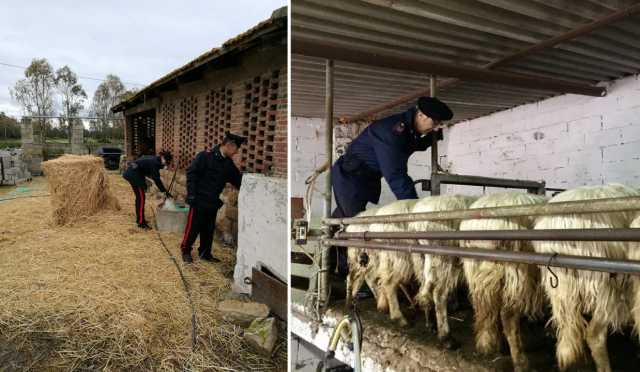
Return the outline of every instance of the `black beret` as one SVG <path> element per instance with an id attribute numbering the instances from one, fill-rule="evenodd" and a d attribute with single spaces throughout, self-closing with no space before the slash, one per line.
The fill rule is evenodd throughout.
<path id="1" fill-rule="evenodd" d="M 239 147 L 243 144 L 247 143 L 247 138 L 227 132 L 225 134 L 224 142 L 233 142 Z"/>
<path id="2" fill-rule="evenodd" d="M 434 97 L 421 97 L 418 99 L 417 106 L 421 112 L 435 120 L 439 121 L 443 121 L 452 119 L 453 114 L 449 107 L 445 103 Z"/>

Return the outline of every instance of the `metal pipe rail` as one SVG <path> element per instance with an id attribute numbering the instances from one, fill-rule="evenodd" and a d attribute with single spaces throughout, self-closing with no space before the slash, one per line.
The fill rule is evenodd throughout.
<path id="1" fill-rule="evenodd" d="M 481 231 L 444 231 L 412 232 L 338 232 L 334 234 L 335 239 L 359 239 L 363 240 L 378 239 L 418 239 L 441 240 L 524 240 L 547 241 L 633 241 L 640 242 L 640 228 L 637 229 L 631 228 L 629 229 L 579 229 L 557 230 L 503 230 Z"/>
<path id="2" fill-rule="evenodd" d="M 607 258 L 525 252 L 504 251 L 474 248 L 466 248 L 441 245 L 397 244 L 372 242 L 360 240 L 349 240 L 327 239 L 323 243 L 334 246 L 364 248 L 378 250 L 387 250 L 401 252 L 430 254 L 502 262 L 533 264 L 548 267 L 559 267 L 604 272 L 640 275 L 640 261 L 611 259 Z"/>
<path id="3" fill-rule="evenodd" d="M 448 211 L 390 215 L 343 218 L 325 218 L 322 222 L 326 225 L 366 224 L 377 223 L 394 223 L 433 220 L 503 218 L 510 217 L 573 214 L 640 211 L 640 197 L 622 197 L 593 200 L 589 200 L 516 206 L 469 209 Z"/>
<path id="4" fill-rule="evenodd" d="M 331 166 L 333 163 L 333 155 L 334 145 L 333 140 L 334 118 L 334 61 L 330 59 L 325 61 L 325 123 L 326 135 L 325 144 L 328 166 L 326 177 L 324 200 L 324 218 L 331 216 L 332 205 L 332 197 Z M 318 300 L 316 304 L 316 309 L 318 313 L 321 306 L 323 306 L 328 303 L 330 291 L 330 283 L 328 270 L 323 269 L 329 267 L 330 259 L 328 250 L 321 250 L 321 270 L 318 275 Z M 330 229 L 325 225 L 325 234 L 330 235 Z"/>

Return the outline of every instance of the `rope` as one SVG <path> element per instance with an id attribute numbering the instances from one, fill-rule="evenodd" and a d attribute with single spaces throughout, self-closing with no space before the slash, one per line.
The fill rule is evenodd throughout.
<path id="1" fill-rule="evenodd" d="M 310 227 L 311 223 L 311 216 L 312 202 L 316 179 L 325 171 L 329 168 L 330 164 L 327 162 L 315 170 L 312 175 L 308 177 L 305 181 L 306 186 L 305 196 L 304 200 L 305 216 Z"/>
<path id="2" fill-rule="evenodd" d="M 164 249 L 169 257 L 173 262 L 178 272 L 183 283 L 184 288 L 187 295 L 187 298 L 191 308 L 192 314 L 191 320 L 192 324 L 192 336 L 191 340 L 192 346 L 192 351 L 196 351 L 197 341 L 197 319 L 195 305 L 192 298 L 191 289 L 181 268 L 178 262 L 175 257 L 167 247 L 161 236 L 159 231 L 155 230 L 156 234 Z M 151 210 L 154 216 L 154 219 L 156 219 L 156 214 L 152 207 Z"/>

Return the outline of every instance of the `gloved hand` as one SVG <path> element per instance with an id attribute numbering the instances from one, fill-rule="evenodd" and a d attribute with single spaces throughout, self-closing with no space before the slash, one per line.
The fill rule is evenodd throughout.
<path id="1" fill-rule="evenodd" d="M 170 199 L 174 199 L 173 198 L 172 194 L 168 191 L 166 191 L 165 194 L 166 197 Z"/>
<path id="2" fill-rule="evenodd" d="M 189 195 L 188 195 L 185 200 L 186 203 L 190 205 L 193 205 L 195 201 L 195 196 Z"/>

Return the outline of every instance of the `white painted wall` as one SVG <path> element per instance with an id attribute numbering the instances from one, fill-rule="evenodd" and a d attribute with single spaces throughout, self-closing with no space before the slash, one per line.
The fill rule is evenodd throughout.
<path id="1" fill-rule="evenodd" d="M 325 163 L 327 159 L 325 148 L 325 141 L 326 135 L 324 119 L 316 118 L 292 117 L 290 122 L 291 140 L 291 169 L 290 173 L 291 181 L 291 196 L 304 198 L 306 188 L 305 181 L 314 171 Z M 322 217 L 324 209 L 324 197 L 323 195 L 326 182 L 326 173 L 323 174 L 317 178 L 313 194 L 312 213 L 314 220 Z M 336 207 L 334 200 L 332 203 L 332 209 Z"/>
<path id="2" fill-rule="evenodd" d="M 540 180 L 545 180 L 548 187 L 566 188 L 617 182 L 640 187 L 640 80 L 637 75 L 617 80 L 608 84 L 608 95 L 604 97 L 591 97 L 568 94 L 521 106 L 477 119 L 460 123 L 444 132 L 445 140 L 439 143 L 440 164 L 452 173 L 494 177 Z M 295 174 L 301 168 L 300 160 L 309 155 L 304 152 L 322 154 L 324 143 L 321 137 L 315 142 L 313 132 L 318 131 L 322 136 L 322 119 L 293 118 L 294 126 L 291 133 L 295 145 L 297 140 L 301 146 L 295 146 L 291 164 Z M 413 154 L 409 162 L 409 174 L 413 179 L 427 178 L 430 173 L 430 150 Z M 452 193 L 478 194 L 495 191 L 500 189 L 444 185 L 443 192 Z M 381 204 L 396 200 L 384 181 Z M 294 174 L 292 181 L 293 195 L 297 196 L 301 184 Z M 419 190 L 418 195 L 429 195 Z"/>
<path id="3" fill-rule="evenodd" d="M 454 173 L 537 180 L 545 180 L 548 187 L 568 188 L 583 185 L 595 185 L 614 182 L 636 185 L 640 184 L 640 81 L 637 75 L 614 81 L 608 85 L 608 96 L 599 98 L 568 94 L 519 107 L 455 125 L 444 135 L 450 139 L 443 152 L 451 163 L 450 171 Z M 447 192 L 457 191 L 467 192 L 464 188 L 448 186 Z M 475 192 L 482 191 L 475 187 Z"/>
<path id="4" fill-rule="evenodd" d="M 259 174 L 244 174 L 238 198 L 238 244 L 234 274 L 233 291 L 243 293 L 250 293 L 252 288 L 244 283 L 244 277 L 252 277 L 252 267 L 266 267 L 287 284 L 287 263 L 289 259 L 287 244 L 288 240 L 287 209 L 287 179 L 269 177 Z"/>

